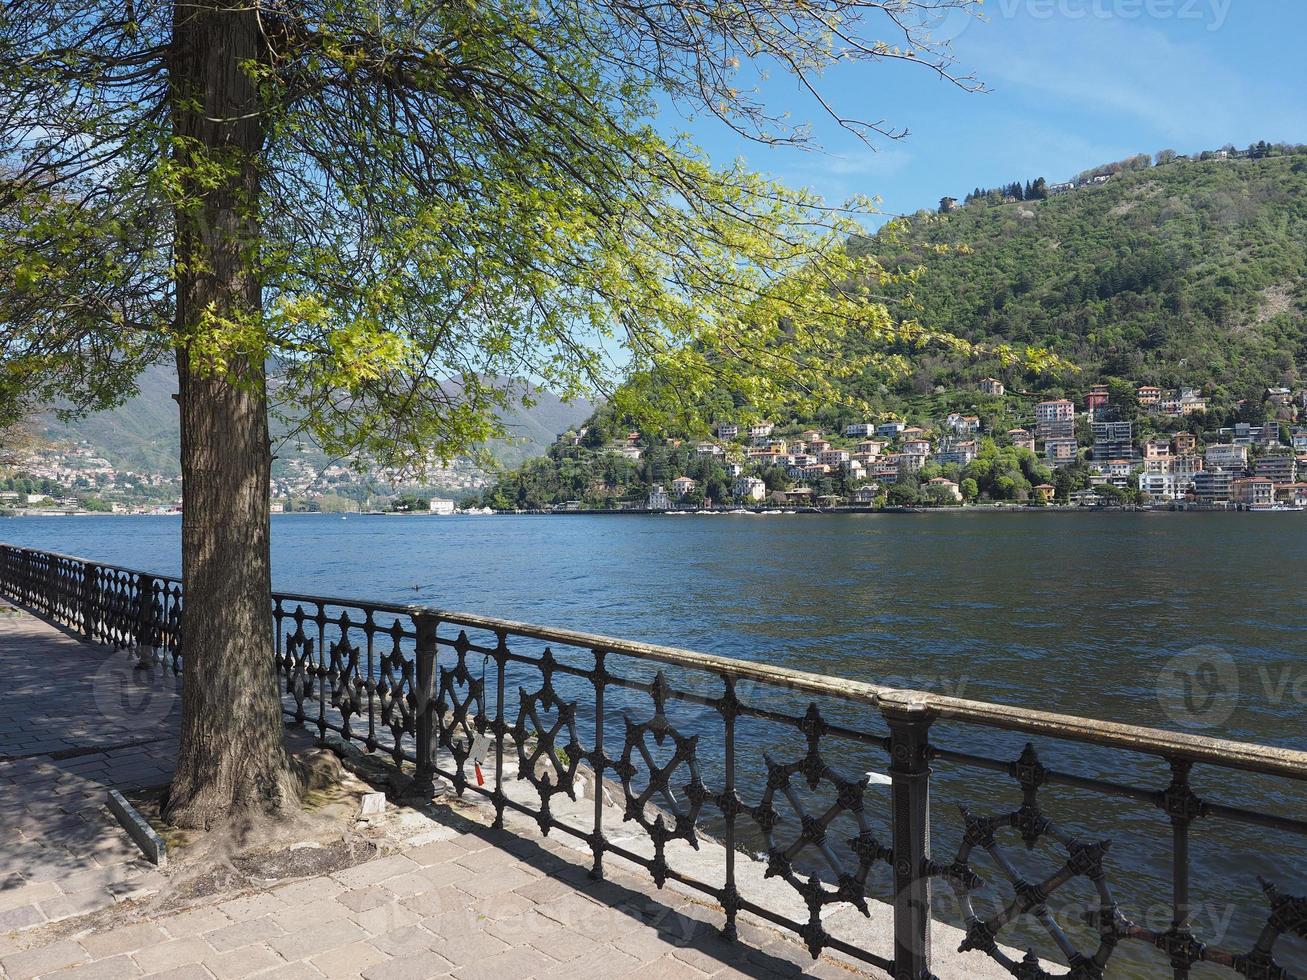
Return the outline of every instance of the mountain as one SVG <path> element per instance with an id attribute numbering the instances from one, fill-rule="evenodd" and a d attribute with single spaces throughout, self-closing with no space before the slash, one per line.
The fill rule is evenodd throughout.
<path id="1" fill-rule="evenodd" d="M 1307 153 L 1252 160 L 1179 161 L 1117 172 L 1105 181 L 1040 200 L 990 204 L 983 198 L 949 213 L 914 221 L 901 244 L 884 234 L 856 244 L 896 268 L 922 265 L 926 273 L 913 294 L 922 322 L 979 342 L 1046 346 L 1080 368 L 1082 378 L 1111 376 L 1163 386 L 1210 386 L 1215 400 L 1244 398 L 1268 384 L 1297 381 L 1307 368 Z M 902 394 L 961 384 L 998 365 L 927 356 L 918 360 L 913 376 L 898 388 Z M 1009 376 L 1006 380 L 1041 385 L 1041 379 Z"/>
<path id="2" fill-rule="evenodd" d="M 948 413 L 976 414 L 986 433 L 1032 424 L 1034 400 L 1066 396 L 1078 401 L 1095 384 L 1109 385 L 1116 403 L 1132 402 L 1138 385 L 1201 389 L 1209 407 L 1205 417 L 1170 421 L 1142 414 L 1134 428 L 1137 436 L 1184 426 L 1209 428 L 1262 418 L 1267 386 L 1302 387 L 1307 373 L 1307 147 L 1263 148 L 1254 159 L 1169 159 L 1155 166 L 1147 156 L 1088 169 L 1071 188 L 1033 181 L 1029 200 L 1020 183 L 969 196 L 965 206 L 944 198 L 939 214 L 921 214 L 850 245 L 896 271 L 921 268 L 923 276 L 889 288 L 887 299 L 894 314 L 984 345 L 1049 348 L 1068 366 L 1054 372 L 1034 373 L 996 357 L 935 349 L 903 349 L 911 368 L 902 377 L 867 376 L 850 386 L 875 419 L 894 416 L 938 432 Z M 639 498 L 651 485 L 687 474 L 722 498 L 724 474 L 688 447 L 705 432 L 671 432 L 685 443 L 640 440 L 641 461 L 615 454 L 638 421 L 614 417 L 606 407 L 591 418 L 587 438 L 576 445 L 555 445 L 548 456 L 505 476 L 483 499 L 497 507 L 537 507 L 577 499 L 595 506 Z M 866 421 L 835 407 L 810 418 L 777 420 L 777 435 L 790 438 L 810 426 L 838 436 L 850 423 Z M 730 393 L 711 393 L 702 399 L 700 417 L 731 418 Z M 987 398 L 978 391 L 978 380 L 992 376 L 1005 382 L 1009 398 Z M 775 471 L 749 466 L 772 490 L 790 484 Z"/>
<path id="3" fill-rule="evenodd" d="M 179 475 L 180 440 L 176 404 L 172 397 L 176 391 L 175 372 L 170 366 L 158 365 L 148 368 L 138 379 L 139 393 L 115 409 L 63 424 L 52 416 L 43 417 L 40 426 L 46 438 L 54 442 L 83 442 L 118 469 L 175 477 Z M 508 436 L 485 447 L 505 466 L 516 466 L 527 458 L 541 454 L 556 436 L 583 421 L 595 408 L 584 400 L 567 403 L 551 392 L 531 386 L 530 394 L 535 403 L 529 409 L 518 405 L 502 417 Z M 515 390 L 521 390 L 525 382 L 509 381 Z"/>

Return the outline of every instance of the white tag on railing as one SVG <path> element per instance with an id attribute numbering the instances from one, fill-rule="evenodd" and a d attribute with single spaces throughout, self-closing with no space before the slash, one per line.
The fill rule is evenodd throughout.
<path id="1" fill-rule="evenodd" d="M 491 740 L 489 736 L 483 733 L 477 735 L 472 744 L 470 752 L 470 757 L 474 764 L 478 765 L 482 765 L 485 761 L 491 746 Z"/>

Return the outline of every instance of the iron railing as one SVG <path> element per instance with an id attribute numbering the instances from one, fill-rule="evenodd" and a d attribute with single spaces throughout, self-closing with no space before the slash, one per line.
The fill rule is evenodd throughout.
<path id="1" fill-rule="evenodd" d="M 532 816 L 544 833 L 559 830 L 588 843 L 597 877 L 612 854 L 644 867 L 659 887 L 673 879 L 708 896 L 723 910 L 723 934 L 732 938 L 742 911 L 798 933 L 813 955 L 835 949 L 903 978 L 930 978 L 932 923 L 951 913 L 964 933 L 961 950 L 988 957 L 1017 978 L 1208 974 L 1211 968 L 1268 980 L 1307 975 L 1307 902 L 1262 882 L 1262 909 L 1236 949 L 1197 927 L 1190 874 L 1200 866 L 1203 888 L 1222 894 L 1247 893 L 1252 863 L 1273 871 L 1281 886 L 1302 889 L 1307 822 L 1303 818 L 1307 752 L 1164 731 L 863 683 L 701 653 L 418 606 L 277 593 L 272 596 L 275 648 L 288 720 L 389 755 L 428 793 L 438 779 L 491 800 L 499 824 L 509 809 Z M 182 588 L 177 579 L 0 544 L 0 594 L 95 641 L 129 648 L 181 669 Z M 879 951 L 837 933 L 851 907 L 868 916 L 877 897 L 892 907 L 893 938 Z M 1123 882 L 1137 893 L 1162 892 L 1163 922 L 1136 921 L 1112 886 Z M 721 840 L 724 855 L 709 881 L 686 859 L 708 833 Z M 931 809 L 932 786 L 992 807 L 989 815 Z M 1219 843 L 1215 860 L 1197 863 L 1192 851 L 1219 827 L 1233 828 L 1240 852 Z M 1064 817 L 1127 832 L 1125 841 L 1086 840 Z M 638 824 L 646 847 L 618 839 L 604 784 L 625 822 Z M 886 769 L 889 800 L 878 795 L 874 770 Z M 932 827 L 954 846 L 932 851 Z M 575 802 L 588 779 L 594 808 Z M 1033 859 L 1055 855 L 1046 871 L 1032 871 Z M 788 883 L 788 903 L 764 879 Z M 1079 886 L 1088 900 L 1057 903 Z M 742 851 L 758 851 L 763 865 L 739 858 Z"/>

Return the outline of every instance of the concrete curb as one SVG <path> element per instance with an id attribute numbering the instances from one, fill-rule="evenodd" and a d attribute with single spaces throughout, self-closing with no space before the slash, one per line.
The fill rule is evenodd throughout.
<path id="1" fill-rule="evenodd" d="M 159 867 L 165 867 L 167 863 L 166 843 L 119 791 L 110 789 L 107 801 L 110 810 L 150 862 Z"/>

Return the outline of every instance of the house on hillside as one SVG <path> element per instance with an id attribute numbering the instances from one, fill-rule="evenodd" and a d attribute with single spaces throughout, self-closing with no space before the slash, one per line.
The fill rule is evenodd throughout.
<path id="1" fill-rule="evenodd" d="M 936 488 L 949 496 L 956 502 L 962 502 L 962 494 L 959 485 L 955 482 L 941 476 L 930 479 L 926 482 L 926 486 Z"/>
<path id="2" fill-rule="evenodd" d="M 875 484 L 870 484 L 865 486 L 857 488 L 853 493 L 851 498 L 852 503 L 856 505 L 869 505 L 874 504 L 879 493 L 879 487 Z"/>
<path id="3" fill-rule="evenodd" d="M 671 503 L 670 497 L 664 486 L 660 484 L 656 484 L 651 489 L 647 501 L 647 509 L 652 510 L 665 510 L 670 509 Z"/>
<path id="4" fill-rule="evenodd" d="M 671 481 L 671 487 L 673 496 L 679 499 L 692 492 L 697 487 L 697 482 L 693 479 L 686 476 L 680 476 Z"/>
<path id="5" fill-rule="evenodd" d="M 997 379 L 986 377 L 979 382 L 980 391 L 985 395 L 995 397 L 1000 397 L 1005 395 L 1005 387 L 1004 383 Z"/>

